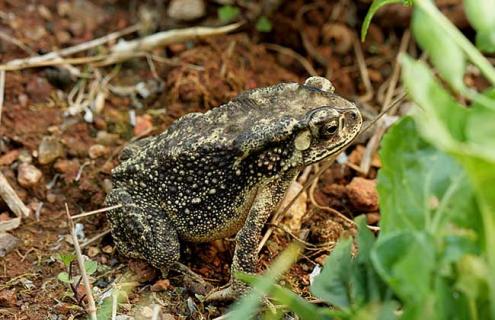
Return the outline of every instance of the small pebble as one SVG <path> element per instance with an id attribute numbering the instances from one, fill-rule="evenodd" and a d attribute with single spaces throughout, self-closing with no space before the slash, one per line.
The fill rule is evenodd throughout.
<path id="1" fill-rule="evenodd" d="M 365 212 L 374 212 L 378 210 L 378 195 L 376 187 L 376 180 L 365 179 L 360 177 L 355 177 L 346 187 L 346 193 L 348 197 L 354 208 L 361 210 Z"/>
<path id="2" fill-rule="evenodd" d="M 56 195 L 52 193 L 48 193 L 46 196 L 46 198 L 47 202 L 52 203 L 54 203 L 56 200 Z"/>
<path id="3" fill-rule="evenodd" d="M 51 136 L 44 136 L 38 148 L 38 159 L 41 164 L 47 164 L 52 162 L 56 159 L 64 155 L 64 150 L 62 145 L 59 141 L 59 139 Z"/>
<path id="4" fill-rule="evenodd" d="M 96 256 L 100 253 L 100 249 L 97 247 L 92 246 L 90 247 L 89 247 L 87 251 L 87 255 L 92 258 Z"/>
<path id="5" fill-rule="evenodd" d="M 111 245 L 107 245 L 103 247 L 102 250 L 104 253 L 111 254 L 113 251 L 113 247 Z"/>
<path id="6" fill-rule="evenodd" d="M 205 4 L 203 0 L 172 0 L 169 5 L 167 12 L 169 17 L 178 20 L 188 21 L 197 19 L 205 15 Z"/>
<path id="7" fill-rule="evenodd" d="M 21 241 L 16 237 L 8 233 L 0 233 L 0 257 L 3 257 L 18 246 L 19 245 Z"/>
<path id="8" fill-rule="evenodd" d="M 136 122 L 135 126 L 133 130 L 134 135 L 138 137 L 144 136 L 150 133 L 153 129 L 152 118 L 150 115 L 146 114 L 141 116 L 136 117 Z"/>
<path id="9" fill-rule="evenodd" d="M 10 290 L 4 289 L 0 291 L 0 307 L 7 307 L 5 308 L 15 307 L 17 302 L 16 294 L 14 289 Z"/>
<path id="10" fill-rule="evenodd" d="M 30 152 L 26 149 L 22 149 L 19 154 L 18 156 L 18 160 L 23 163 L 31 163 L 32 161 L 32 156 Z"/>
<path id="11" fill-rule="evenodd" d="M 96 159 L 105 155 L 108 154 L 108 148 L 103 145 L 99 144 L 95 144 L 90 147 L 88 153 L 90 158 L 92 159 Z"/>
<path id="12" fill-rule="evenodd" d="M 34 166 L 30 164 L 24 163 L 23 163 L 19 165 L 18 169 L 18 173 L 17 180 L 20 185 L 25 188 L 34 186 L 35 185 L 39 182 L 42 176 L 42 172 Z"/>
<path id="13" fill-rule="evenodd" d="M 157 292 L 164 291 L 170 288 L 170 281 L 167 279 L 162 279 L 157 281 L 151 286 L 150 290 L 153 292 Z"/>
<path id="14" fill-rule="evenodd" d="M 366 214 L 368 224 L 373 225 L 377 224 L 380 220 L 381 216 L 379 215 L 381 214 L 377 212 L 374 212 Z"/>
<path id="15" fill-rule="evenodd" d="M 110 133 L 102 130 L 97 132 L 96 141 L 99 144 L 109 146 L 107 145 L 111 145 L 117 142 L 119 138 L 119 135 L 114 133 Z"/>

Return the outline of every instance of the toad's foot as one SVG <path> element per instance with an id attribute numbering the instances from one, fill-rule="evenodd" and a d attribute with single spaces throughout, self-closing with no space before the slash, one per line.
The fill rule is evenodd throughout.
<path id="1" fill-rule="evenodd" d="M 236 300 L 243 295 L 248 292 L 249 288 L 246 284 L 236 280 L 222 287 L 213 290 L 206 296 L 205 301 L 208 302 L 224 302 Z"/>

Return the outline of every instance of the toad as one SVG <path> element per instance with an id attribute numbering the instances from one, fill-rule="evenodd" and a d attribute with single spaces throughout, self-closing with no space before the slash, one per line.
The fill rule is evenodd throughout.
<path id="1" fill-rule="evenodd" d="M 205 242 L 235 235 L 235 249 L 230 271 L 256 273 L 257 254 L 256 250 L 263 227 L 271 213 L 283 199 L 288 187 L 304 167 L 340 153 L 359 133 L 362 123 L 362 117 L 356 105 L 336 94 L 330 81 L 321 77 L 310 77 L 303 84 L 287 83 L 246 91 L 226 104 L 204 113 L 190 113 L 178 119 L 163 133 L 134 142 L 123 149 L 120 165 L 112 170 L 113 190 L 107 195 L 106 205 L 123 205 L 107 213 L 116 247 L 125 256 L 146 260 L 165 275 L 179 258 L 180 241 Z M 210 300 L 226 300 L 236 298 L 245 288 L 237 281 L 231 280 L 229 286 L 210 295 Z"/>

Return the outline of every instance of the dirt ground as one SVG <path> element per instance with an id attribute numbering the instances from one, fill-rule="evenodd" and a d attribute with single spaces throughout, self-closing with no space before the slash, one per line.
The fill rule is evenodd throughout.
<path id="1" fill-rule="evenodd" d="M 226 102 L 243 90 L 286 81 L 303 81 L 311 70 L 330 79 L 336 88 L 336 92 L 359 103 L 366 120 L 373 119 L 380 111 L 393 80 L 394 66 L 409 14 L 408 8 L 392 7 L 382 12 L 371 26 L 365 43 L 357 42 L 359 28 L 370 1 L 283 1 L 277 9 L 267 13 L 272 26 L 271 32 L 258 32 L 254 26 L 262 3 L 240 1 L 241 16 L 248 21 L 237 31 L 213 37 L 172 44 L 152 51 L 154 55 L 168 58 L 160 61 L 135 58 L 116 66 L 96 68 L 88 64 L 75 66 L 84 74 L 74 80 L 64 68 L 52 67 L 6 72 L 5 99 L 0 126 L 0 169 L 24 203 L 33 209 L 33 213 L 9 233 L 19 239 L 18 244 L 0 259 L 0 319 L 57 319 L 84 318 L 84 312 L 65 284 L 56 278 L 65 268 L 56 256 L 73 250 L 65 209 L 66 202 L 72 215 L 100 208 L 111 185 L 110 172 L 118 163 L 118 152 L 130 139 L 160 133 L 179 117 L 193 111 L 205 111 Z M 304 254 L 284 278 L 283 283 L 309 299 L 310 273 L 325 259 L 338 237 L 355 232 L 350 219 L 362 214 L 367 215 L 369 224 L 376 226 L 380 218 L 375 185 L 376 172 L 380 166 L 378 156 L 373 154 L 370 170 L 364 175 L 359 169 L 369 134 L 364 134 L 347 151 L 346 155 L 321 174 L 308 196 L 297 201 L 291 215 L 275 226 L 266 226 L 273 232 L 260 253 L 259 271 L 263 271 L 296 235 L 307 234 Z M 167 18 L 167 1 L 73 0 L 68 1 L 46 0 L 34 1 L 0 0 L 0 52 L 2 64 L 14 59 L 41 54 L 88 41 L 125 28 L 145 19 L 147 11 L 158 15 L 157 21 L 151 19 L 149 32 L 200 25 L 218 25 L 217 11 L 220 1 L 208 1 L 204 17 L 188 23 Z M 111 288 L 113 281 L 130 269 L 141 281 L 119 308 L 119 313 L 133 315 L 140 307 L 141 318 L 147 318 L 148 306 L 155 302 L 162 306 L 163 319 L 211 319 L 225 312 L 226 304 L 204 304 L 201 298 L 212 288 L 227 283 L 233 250 L 232 241 L 183 245 L 181 261 L 209 282 L 205 286 L 177 272 L 172 272 L 167 281 L 159 281 L 154 270 L 137 261 L 129 261 L 115 251 L 110 234 L 104 234 L 109 227 L 104 214 L 96 214 L 76 221 L 83 229 L 80 240 L 84 254 L 101 265 L 90 278 L 101 293 Z M 90 94 L 94 74 L 104 77 L 110 75 L 113 89 L 102 91 L 103 107 L 93 112 L 73 112 L 74 106 Z M 133 88 L 139 83 L 144 84 L 150 93 L 145 97 L 119 93 L 118 88 Z M 4 202 L 0 202 L 0 222 L 8 221 L 15 217 Z M 445 5 L 461 26 L 465 19 L 451 0 Z M 72 56 L 79 57 L 98 54 L 98 48 Z M 407 48 L 413 53 L 417 51 L 412 41 Z M 318 171 L 316 167 L 307 172 L 310 178 Z M 125 37 L 131 39 L 141 35 L 134 33 Z M 135 114 L 135 126 L 129 120 Z M 391 88 L 394 98 L 398 91 Z"/>

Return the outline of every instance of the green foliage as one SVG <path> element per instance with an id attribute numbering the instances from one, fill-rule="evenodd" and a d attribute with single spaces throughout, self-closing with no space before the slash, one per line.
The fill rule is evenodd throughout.
<path id="1" fill-rule="evenodd" d="M 470 22 L 477 32 L 476 40 L 476 44 L 479 49 L 491 53 L 495 52 L 495 0 L 465 0 L 464 3 L 465 12 Z"/>
<path id="2" fill-rule="evenodd" d="M 256 25 L 256 29 L 260 32 L 270 32 L 272 29 L 272 25 L 269 19 L 265 16 L 261 16 L 257 21 Z"/>
<path id="3" fill-rule="evenodd" d="M 438 70 L 438 78 L 424 61 L 416 61 L 407 55 L 401 56 L 402 80 L 411 100 L 417 105 L 412 116 L 403 118 L 391 128 L 383 139 L 380 152 L 382 164 L 378 177 L 381 218 L 381 230 L 377 240 L 366 227 L 364 219 L 358 219 L 358 256 L 351 256 L 353 242 L 350 238 L 340 240 L 311 286 L 311 292 L 333 308 L 313 306 L 285 288 L 274 285 L 274 278 L 265 278 L 270 284 L 264 287 L 262 293 L 270 295 L 303 319 L 495 319 L 495 200 L 495 87 L 495 69 L 471 42 L 466 39 L 437 9 L 430 0 L 401 1 L 397 0 L 375 0 L 364 22 L 362 33 L 364 37 L 372 17 L 380 7 L 390 3 L 405 2 L 413 6 L 412 30 L 417 41 L 423 50 L 427 52 L 433 67 Z M 465 0 L 466 13 L 477 33 L 476 43 L 478 48 L 488 51 L 492 50 L 495 28 L 495 0 Z M 481 94 L 473 88 L 467 88 L 463 81 L 466 63 L 474 64 L 493 86 Z M 466 97 L 472 103 L 466 108 L 453 95 Z M 248 282 L 253 283 L 257 277 L 251 277 Z"/>
<path id="4" fill-rule="evenodd" d="M 237 7 L 229 5 L 225 5 L 221 7 L 220 7 L 217 12 L 219 20 L 224 23 L 227 23 L 232 21 L 238 17 L 240 13 L 240 9 Z"/>

